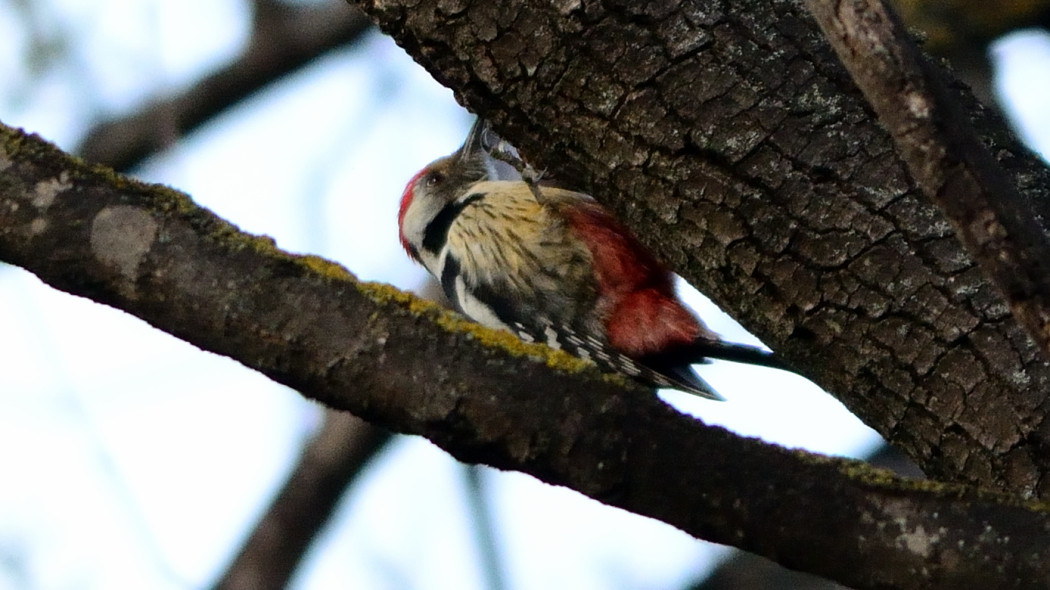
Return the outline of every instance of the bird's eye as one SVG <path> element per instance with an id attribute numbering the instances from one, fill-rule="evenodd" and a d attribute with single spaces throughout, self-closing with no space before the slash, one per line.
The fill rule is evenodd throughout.
<path id="1" fill-rule="evenodd" d="M 435 186 L 439 184 L 445 180 L 445 175 L 440 172 L 435 171 L 428 174 L 425 179 L 425 184 L 430 187 Z"/>

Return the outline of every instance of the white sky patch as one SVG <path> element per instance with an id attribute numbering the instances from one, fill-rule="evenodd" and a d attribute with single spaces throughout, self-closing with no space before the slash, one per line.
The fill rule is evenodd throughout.
<path id="1" fill-rule="evenodd" d="M 883 439 L 849 412 L 840 402 L 806 379 L 790 372 L 715 360 L 712 364 L 695 366 L 701 376 L 729 401 L 719 403 L 707 401 L 682 392 L 667 390 L 661 392 L 661 397 L 683 412 L 696 416 L 708 423 L 724 426 L 743 435 L 754 436 L 789 447 L 799 447 L 817 452 L 851 456 L 863 456 Z M 764 345 L 705 297 L 679 278 L 678 290 L 683 299 L 696 310 L 705 323 L 726 340 L 753 345 Z"/>
<path id="2" fill-rule="evenodd" d="M 1040 28 L 1020 31 L 1004 36 L 990 46 L 989 54 L 994 66 L 994 87 L 1004 103 L 1004 110 L 1018 134 L 1032 149 L 1050 162 L 1050 70 L 1050 33 Z"/>
<path id="3" fill-rule="evenodd" d="M 339 52 L 321 60 L 297 76 L 276 83 L 273 88 L 182 141 L 174 151 L 150 161 L 143 173 L 148 179 L 175 185 L 193 196 L 194 200 L 249 232 L 270 234 L 282 248 L 328 256 L 346 265 L 361 278 L 414 287 L 427 275 L 410 261 L 399 243 L 396 223 L 399 198 L 410 177 L 429 162 L 456 149 L 471 120 L 455 102 L 450 91 L 438 86 L 387 38 L 374 34 L 360 49 Z"/>
<path id="4" fill-rule="evenodd" d="M 5 269 L 0 274 L 0 357 L 7 361 L 0 375 L 0 470 L 11 485 L 0 486 L 0 540 L 7 523 L 22 522 L 25 513 L 57 515 L 38 522 L 28 550 L 41 563 L 40 587 L 67 587 L 47 583 L 66 563 L 82 588 L 163 587 L 160 582 L 189 581 L 197 587 L 220 568 L 269 499 L 267 491 L 284 476 L 306 431 L 304 422 L 315 410 L 300 396 L 225 358 L 203 352 L 122 312 L 54 291 L 24 271 Z"/>

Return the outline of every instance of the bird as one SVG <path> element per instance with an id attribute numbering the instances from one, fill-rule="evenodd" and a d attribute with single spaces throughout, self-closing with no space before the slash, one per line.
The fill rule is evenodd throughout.
<path id="1" fill-rule="evenodd" d="M 599 368 L 625 375 L 649 386 L 673 388 L 713 400 L 725 399 L 692 368 L 713 359 L 791 370 L 782 360 L 766 349 L 723 341 L 677 296 L 672 272 L 623 224 L 588 194 L 538 183 L 533 169 L 521 166 L 515 149 L 500 138 L 485 120 L 478 117 L 460 149 L 427 165 L 410 179 L 402 195 L 398 212 L 399 238 L 406 253 L 439 281 L 445 294 L 460 313 L 489 328 L 507 330 L 527 342 L 539 342 L 597 364 Z M 523 174 L 508 173 L 507 161 L 517 162 Z"/>

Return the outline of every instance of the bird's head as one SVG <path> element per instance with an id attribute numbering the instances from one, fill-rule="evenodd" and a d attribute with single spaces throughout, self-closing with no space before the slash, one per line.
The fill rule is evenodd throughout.
<path id="1" fill-rule="evenodd" d="M 432 162 L 415 175 L 408 183 L 401 198 L 398 218 L 401 243 L 411 258 L 420 261 L 419 252 L 426 229 L 445 207 L 465 195 L 470 186 L 478 182 L 495 178 L 494 161 L 487 151 L 491 144 L 486 142 L 486 137 L 492 138 L 487 122 L 479 117 L 471 129 L 463 145 L 455 152 Z"/>

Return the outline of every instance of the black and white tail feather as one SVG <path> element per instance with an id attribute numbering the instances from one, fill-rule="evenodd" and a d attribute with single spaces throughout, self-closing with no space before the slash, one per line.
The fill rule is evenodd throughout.
<path id="1" fill-rule="evenodd" d="M 691 365 L 706 364 L 713 360 L 722 360 L 785 370 L 792 370 L 770 351 L 749 345 L 702 339 L 673 351 L 661 353 L 658 357 L 634 359 L 617 351 L 604 342 L 592 336 L 583 336 L 570 329 L 540 321 L 545 326 L 540 330 L 532 329 L 517 321 L 511 327 L 519 338 L 527 342 L 539 342 L 596 364 L 599 368 L 622 374 L 660 388 L 672 388 L 720 402 L 726 400 L 693 369 Z"/>

